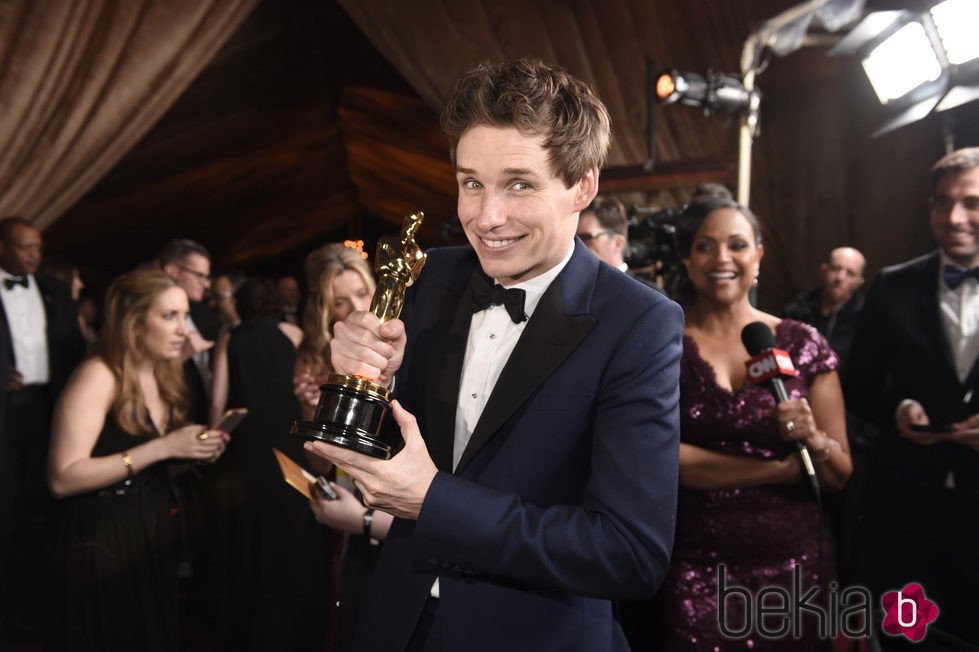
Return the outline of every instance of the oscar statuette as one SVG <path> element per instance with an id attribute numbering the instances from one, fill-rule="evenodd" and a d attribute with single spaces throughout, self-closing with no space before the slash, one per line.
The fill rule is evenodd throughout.
<path id="1" fill-rule="evenodd" d="M 323 441 L 382 459 L 389 459 L 400 450 L 404 443 L 396 428 L 382 429 L 390 411 L 390 391 L 366 378 L 332 373 L 320 387 L 320 395 L 314 420 L 296 420 L 289 432 L 305 439 Z M 414 236 L 422 222 L 424 215 L 421 211 L 405 216 L 400 234 L 393 234 L 379 238 L 375 263 L 378 283 L 369 311 L 383 322 L 400 317 L 406 289 L 414 283 L 426 261 L 426 255 L 415 242 Z"/>

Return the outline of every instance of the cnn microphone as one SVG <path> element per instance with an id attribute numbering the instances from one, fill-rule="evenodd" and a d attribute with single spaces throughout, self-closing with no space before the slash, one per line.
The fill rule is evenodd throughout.
<path id="1" fill-rule="evenodd" d="M 794 377 L 799 374 L 794 368 L 791 358 L 787 352 L 776 348 L 774 337 L 771 330 L 766 324 L 756 321 L 745 326 L 741 334 L 741 339 L 751 358 L 746 363 L 748 379 L 754 385 L 768 384 L 779 404 L 790 399 L 782 379 L 784 376 Z M 799 439 L 794 441 L 804 469 L 816 496 L 817 501 L 821 502 L 819 483 L 808 448 Z"/>

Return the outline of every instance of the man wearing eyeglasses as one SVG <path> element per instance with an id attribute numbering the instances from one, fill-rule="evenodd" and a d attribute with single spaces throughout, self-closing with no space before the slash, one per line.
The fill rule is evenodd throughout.
<path id="1" fill-rule="evenodd" d="M 577 230 L 577 235 L 588 248 L 601 260 L 625 272 L 629 269 L 624 259 L 625 247 L 627 243 L 627 217 L 625 208 L 621 202 L 614 198 L 606 196 L 598 196 L 580 213 Z"/>
<path id="2" fill-rule="evenodd" d="M 626 209 L 620 201 L 612 197 L 599 195 L 580 213 L 577 229 L 577 236 L 600 260 L 628 274 L 643 283 L 657 290 L 662 291 L 656 283 L 649 279 L 631 272 L 625 260 L 625 251 L 628 244 L 628 218 Z"/>
<path id="3" fill-rule="evenodd" d="M 216 317 L 204 300 L 211 283 L 210 276 L 211 268 L 209 251 L 202 245 L 190 239 L 173 239 L 166 244 L 158 257 L 158 263 L 161 269 L 175 280 L 186 292 L 190 301 L 191 311 L 187 319 L 188 335 L 185 351 L 184 373 L 188 391 L 188 421 L 194 423 L 206 423 L 211 373 L 209 349 L 214 346 L 217 329 Z"/>

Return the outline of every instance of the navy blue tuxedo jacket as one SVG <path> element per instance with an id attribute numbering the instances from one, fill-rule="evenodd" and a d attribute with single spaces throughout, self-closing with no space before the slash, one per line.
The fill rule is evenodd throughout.
<path id="1" fill-rule="evenodd" d="M 421 276 L 408 293 L 402 316 L 408 335 L 407 353 L 397 377 L 395 395 L 415 417 L 438 470 L 416 521 L 396 519 L 384 545 L 360 624 L 358 650 L 375 652 L 405 649 L 436 577 L 440 580 L 439 614 L 444 630 L 443 650 L 567 650 L 609 651 L 629 649 L 613 613 L 611 600 L 649 597 L 666 574 L 673 539 L 678 477 L 678 386 L 683 320 L 678 304 L 613 268 L 601 263 L 577 240 L 572 259 L 546 291 L 501 374 L 455 472 L 450 467 L 461 369 L 472 314 L 469 281 L 479 262 L 468 246 L 432 250 Z"/>
<path id="2" fill-rule="evenodd" d="M 951 348 L 941 320 L 938 298 L 939 256 L 937 252 L 882 270 L 868 292 L 857 329 L 844 382 L 848 410 L 880 425 L 882 436 L 879 450 L 874 456 L 867 490 L 871 514 L 885 518 L 891 527 L 906 528 L 909 532 L 931 537 L 947 537 L 979 543 L 979 519 L 974 511 L 979 507 L 979 453 L 959 444 L 943 443 L 927 446 L 911 443 L 896 432 L 895 411 L 902 399 L 913 399 L 922 404 L 932 423 L 960 421 L 979 411 L 979 366 L 974 365 L 964 383 L 958 379 Z M 948 487 L 949 473 L 954 480 L 954 487 Z"/>

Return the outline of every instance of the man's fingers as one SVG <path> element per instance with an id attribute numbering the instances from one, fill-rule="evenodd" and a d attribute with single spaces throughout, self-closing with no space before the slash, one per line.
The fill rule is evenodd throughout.
<path id="1" fill-rule="evenodd" d="M 393 410 L 393 415 L 401 430 L 403 436 L 406 442 L 411 438 L 420 437 L 420 432 L 417 423 L 416 418 L 410 413 L 396 400 L 391 403 Z"/>
<path id="2" fill-rule="evenodd" d="M 356 466 L 356 453 L 328 443 L 317 441 L 308 441 L 303 445 L 306 450 L 333 463 L 333 464 L 346 470 Z"/>
<path id="3" fill-rule="evenodd" d="M 405 328 L 403 322 L 397 319 L 393 319 L 381 324 L 378 333 L 384 338 L 388 340 L 397 340 L 405 335 Z"/>

